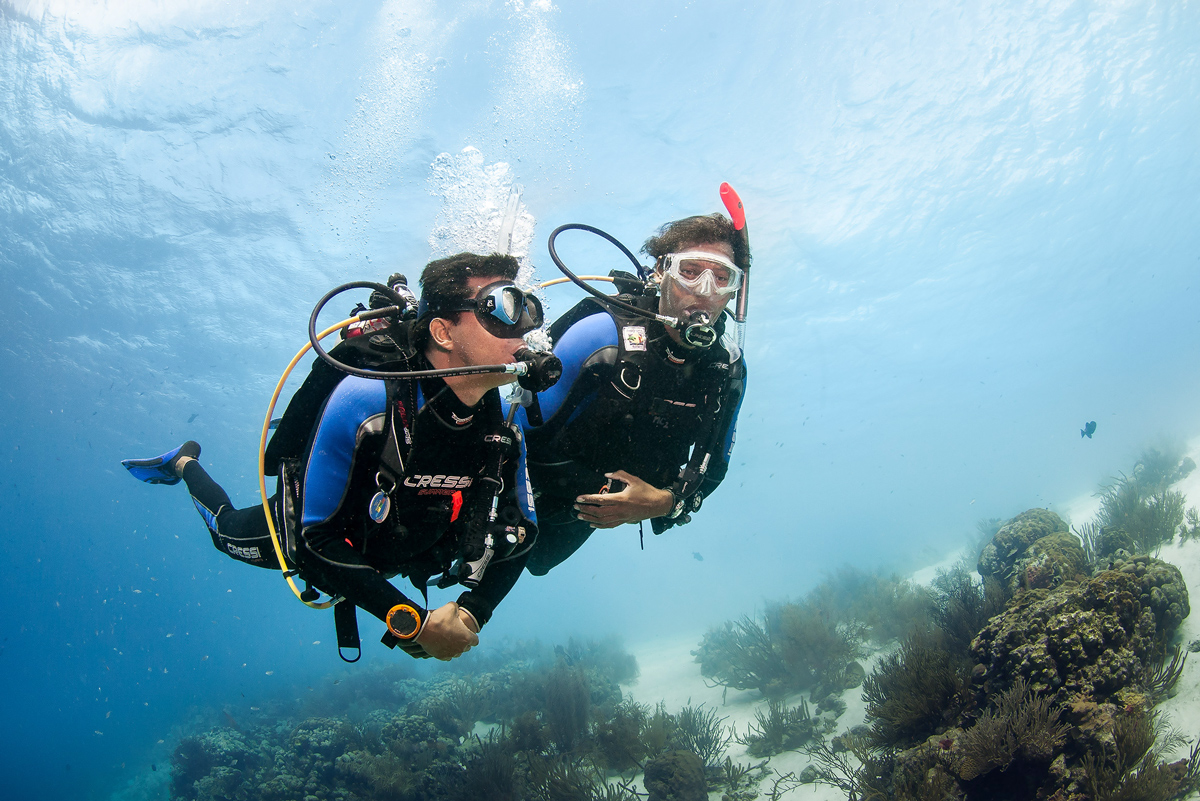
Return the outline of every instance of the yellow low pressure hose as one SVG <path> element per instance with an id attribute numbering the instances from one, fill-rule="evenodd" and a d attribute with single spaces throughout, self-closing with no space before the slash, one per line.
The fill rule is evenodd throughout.
<path id="1" fill-rule="evenodd" d="M 258 463 L 259 484 L 263 508 L 275 553 L 277 557 L 281 571 L 296 597 L 308 606 L 315 609 L 326 609 L 334 606 L 334 600 L 318 603 L 304 600 L 299 589 L 290 573 L 279 538 L 266 489 L 265 478 L 265 453 L 273 412 L 286 381 L 293 369 L 311 348 L 311 342 L 306 342 L 285 369 L 272 395 L 261 432 Z M 359 320 L 356 316 L 342 321 L 322 331 L 318 336 L 319 340 Z"/>
<path id="2" fill-rule="evenodd" d="M 562 277 L 536 284 L 537 288 L 543 288 L 571 281 L 571 279 L 566 277 Z M 586 275 L 584 276 L 579 276 L 580 280 L 614 282 L 613 278 L 609 276 L 602 276 Z"/>

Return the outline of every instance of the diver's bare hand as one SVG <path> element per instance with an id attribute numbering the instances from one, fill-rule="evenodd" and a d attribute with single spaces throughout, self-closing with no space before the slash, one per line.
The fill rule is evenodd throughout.
<path id="1" fill-rule="evenodd" d="M 621 470 L 605 474 L 607 478 L 619 480 L 627 485 L 618 492 L 582 495 L 577 497 L 574 507 L 579 518 L 590 523 L 593 528 L 610 528 L 668 514 L 673 507 L 674 499 L 670 491 L 656 488 L 636 476 Z"/>
<path id="2" fill-rule="evenodd" d="M 460 614 L 460 606 L 455 602 L 450 602 L 430 612 L 423 629 L 415 640 L 433 657 L 446 662 L 460 655 L 479 643 L 478 636 L 467 625 Z"/>

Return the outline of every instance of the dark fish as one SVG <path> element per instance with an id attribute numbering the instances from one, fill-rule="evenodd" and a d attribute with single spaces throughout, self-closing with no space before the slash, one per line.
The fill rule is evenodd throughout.
<path id="1" fill-rule="evenodd" d="M 193 413 L 189 418 L 187 422 L 190 424 L 199 416 L 198 413 Z"/>
<path id="2" fill-rule="evenodd" d="M 152 771 L 156 772 L 157 771 L 156 764 L 152 763 L 151 767 Z"/>
<path id="3" fill-rule="evenodd" d="M 240 727 L 237 722 L 228 710 L 223 710 L 223 714 L 231 728 L 239 732 L 243 731 Z"/>
<path id="4" fill-rule="evenodd" d="M 1085 436 L 1091 438 L 1096 429 L 1097 425 L 1096 421 L 1089 421 L 1081 431 L 1081 438 Z"/>
<path id="5" fill-rule="evenodd" d="M 698 561 L 703 561 L 704 559 L 702 555 L 698 552 L 693 552 L 693 558 Z"/>

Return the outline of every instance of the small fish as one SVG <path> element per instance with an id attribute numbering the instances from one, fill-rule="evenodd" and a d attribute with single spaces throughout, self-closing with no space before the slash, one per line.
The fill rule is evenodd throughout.
<path id="1" fill-rule="evenodd" d="M 198 418 L 198 413 L 193 413 L 189 418 L 187 422 L 189 424 L 190 424 L 195 421 L 194 420 Z"/>
<path id="2" fill-rule="evenodd" d="M 1085 424 L 1083 429 L 1080 430 L 1081 438 L 1085 436 L 1090 439 L 1095 431 L 1097 426 L 1096 421 L 1090 421 Z"/>
<path id="3" fill-rule="evenodd" d="M 151 766 L 152 771 L 156 772 L 157 770 L 156 764 L 152 763 Z"/>
<path id="4" fill-rule="evenodd" d="M 698 552 L 693 552 L 692 556 L 695 560 L 700 561 L 704 561 L 704 557 Z"/>
<path id="5" fill-rule="evenodd" d="M 334 685 L 340 684 L 341 679 L 335 679 L 333 682 Z"/>
<path id="6" fill-rule="evenodd" d="M 269 670 L 265 672 L 265 675 L 270 676 L 274 674 L 274 672 L 273 670 Z"/>

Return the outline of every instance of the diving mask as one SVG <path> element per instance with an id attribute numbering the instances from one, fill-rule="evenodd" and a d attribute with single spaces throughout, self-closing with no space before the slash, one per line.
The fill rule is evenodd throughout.
<path id="1" fill-rule="evenodd" d="M 466 299 L 432 310 L 437 313 L 461 311 L 473 311 L 481 324 L 488 333 L 503 339 L 519 338 L 541 326 L 545 320 L 541 301 L 534 294 L 525 292 L 509 282 L 504 281 L 487 285 L 472 299 Z"/>
<path id="2" fill-rule="evenodd" d="M 694 295 L 729 295 L 735 293 L 742 284 L 744 271 L 726 257 L 719 254 L 706 251 L 689 251 L 680 253 L 670 253 L 663 256 L 663 274 L 669 276 L 683 288 Z"/>

